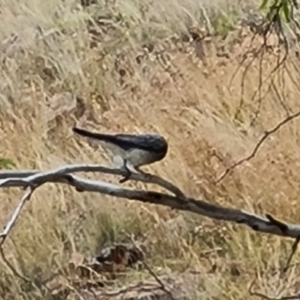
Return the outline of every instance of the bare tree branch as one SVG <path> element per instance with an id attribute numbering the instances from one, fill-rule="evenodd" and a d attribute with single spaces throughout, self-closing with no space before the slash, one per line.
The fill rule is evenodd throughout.
<path id="1" fill-rule="evenodd" d="M 149 174 L 133 174 L 130 179 L 160 185 L 180 195 L 175 196 L 159 192 L 138 190 L 132 189 L 101 181 L 86 179 L 74 175 L 71 173 L 84 172 L 99 172 L 120 175 L 122 176 L 122 170 L 116 169 L 111 169 L 97 165 L 68 165 L 63 167 L 45 172 L 33 171 L 0 171 L 0 188 L 9 187 L 26 187 L 26 190 L 6 225 L 0 235 L 0 253 L 4 260 L 2 245 L 18 219 L 27 200 L 29 200 L 36 189 L 42 185 L 49 182 L 54 183 L 61 183 L 69 185 L 82 192 L 93 192 L 125 199 L 141 201 L 142 202 L 163 205 L 174 209 L 192 212 L 198 214 L 215 219 L 243 224 L 258 232 L 267 233 L 279 236 L 294 238 L 295 240 L 292 253 L 288 261 L 288 266 L 296 250 L 300 235 L 300 225 L 289 224 L 278 220 L 267 214 L 263 217 L 242 210 L 211 204 L 204 201 L 186 197 L 177 187 L 160 177 Z M 150 273 L 157 281 L 165 292 L 171 297 L 173 296 L 160 280 L 157 280 L 155 273 L 149 268 L 147 268 Z M 5 261 L 9 268 L 14 272 L 14 268 Z M 29 280 L 22 275 L 19 277 L 27 281 Z M 257 296 L 264 297 L 263 295 L 255 293 Z M 281 298 L 284 299 L 294 299 L 292 298 Z"/>
<path id="2" fill-rule="evenodd" d="M 269 215 L 263 217 L 241 210 L 215 205 L 204 201 L 191 198 L 184 198 L 152 191 L 134 190 L 109 183 L 81 178 L 70 174 L 72 172 L 77 172 L 85 170 L 91 172 L 92 168 L 95 173 L 97 167 L 101 171 L 101 166 L 75 165 L 70 165 L 57 169 L 38 173 L 33 170 L 34 174 L 24 178 L 24 174 L 33 174 L 28 171 L 22 171 L 18 172 L 6 171 L 1 171 L 1 178 L 7 178 L 0 181 L 0 187 L 15 186 L 24 187 L 32 184 L 37 185 L 35 189 L 40 185 L 49 182 L 60 182 L 74 187 L 82 191 L 99 193 L 130 200 L 135 200 L 143 202 L 167 206 L 179 210 L 188 211 L 214 219 L 228 221 L 246 225 L 256 231 L 287 237 L 296 238 L 300 235 L 300 225 L 289 224 L 277 220 L 273 217 Z M 28 197 L 33 193 L 28 190 L 21 200 L 19 205 L 12 216 L 8 224 L 14 224 L 21 210 L 19 207 L 23 207 L 25 201 L 24 198 Z M 144 175 L 136 174 L 135 180 L 145 181 Z M 8 225 L 0 236 L 5 237 L 7 234 Z M 8 178 L 12 174 L 17 177 Z M 108 170 L 104 166 L 102 170 Z"/>
<path id="3" fill-rule="evenodd" d="M 254 149 L 250 155 L 240 160 L 225 170 L 225 172 L 217 179 L 216 183 L 218 183 L 221 181 L 230 173 L 236 168 L 241 165 L 245 162 L 250 160 L 255 157 L 258 151 L 264 142 L 268 137 L 276 132 L 284 125 L 296 118 L 300 116 L 300 111 L 296 113 L 287 117 L 280 122 L 273 128 L 265 132 L 256 145 Z"/>
<path id="4" fill-rule="evenodd" d="M 42 177 L 39 170 L 12 171 L 10 170 L 0 171 L 0 187 L 25 186 L 33 182 L 37 184 L 44 182 L 64 182 L 64 176 L 58 176 L 61 175 L 65 175 L 70 173 L 85 172 L 95 172 L 114 175 L 124 176 L 124 170 L 117 168 L 111 168 L 98 165 L 71 165 L 56 169 L 49 172 L 44 172 Z M 155 184 L 164 188 L 179 197 L 184 197 L 183 192 L 177 187 L 171 183 L 164 179 L 158 176 L 152 174 L 146 173 L 131 173 L 130 180 L 138 181 L 146 183 L 150 183 Z"/>

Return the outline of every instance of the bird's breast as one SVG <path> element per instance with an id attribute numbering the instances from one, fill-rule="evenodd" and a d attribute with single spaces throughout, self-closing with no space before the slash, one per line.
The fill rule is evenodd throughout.
<path id="1" fill-rule="evenodd" d="M 163 158 L 161 154 L 162 153 L 153 152 L 135 148 L 127 152 L 126 157 L 125 157 L 132 165 L 137 166 L 141 166 L 153 163 Z"/>

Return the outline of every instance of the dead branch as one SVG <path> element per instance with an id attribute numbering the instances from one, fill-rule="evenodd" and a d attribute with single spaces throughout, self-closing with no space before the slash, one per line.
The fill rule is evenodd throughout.
<path id="1" fill-rule="evenodd" d="M 8 234 L 11 230 L 12 228 L 15 224 L 25 204 L 30 198 L 33 193 L 34 189 L 30 187 L 29 187 L 26 192 L 23 196 L 19 202 L 19 203 L 13 213 L 7 224 L 5 226 L 3 231 L 0 235 L 0 249 Z"/>
<path id="2" fill-rule="evenodd" d="M 53 170 L 49 172 L 44 172 L 42 177 L 39 170 L 10 171 L 10 170 L 0 171 L 0 187 L 26 186 L 30 183 L 40 184 L 44 182 L 59 182 L 64 183 L 66 179 L 64 175 L 71 173 L 86 172 L 95 172 L 114 175 L 124 176 L 124 170 L 117 168 L 111 168 L 103 166 L 97 165 L 85 165 L 81 164 L 79 165 L 73 165 L 67 166 Z M 183 193 L 180 189 L 161 177 L 152 174 L 146 173 L 131 173 L 130 180 L 143 182 L 155 184 L 164 188 L 179 197 L 184 197 Z"/>
<path id="3" fill-rule="evenodd" d="M 31 171 L 1 171 L 0 176 L 7 179 L 0 180 L 0 188 L 12 186 L 21 187 L 35 185 L 34 191 L 41 185 L 50 182 L 67 184 L 81 191 L 99 193 L 120 198 L 167 206 L 179 210 L 187 211 L 202 215 L 214 219 L 232 222 L 245 225 L 256 231 L 266 233 L 287 237 L 296 238 L 300 235 L 300 225 L 294 225 L 279 221 L 269 215 L 263 217 L 241 210 L 216 205 L 200 200 L 186 197 L 185 199 L 180 197 L 158 192 L 130 189 L 113 184 L 101 181 L 86 179 L 72 175 L 71 172 L 79 172 L 85 170 L 88 172 L 95 171 L 108 170 L 107 168 L 99 166 L 79 165 L 69 165 L 61 168 L 43 172 Z M 4 229 L 0 236 L 6 237 L 9 231 L 7 228 L 11 228 L 10 224 L 14 224 L 22 210 L 18 207 L 22 208 L 25 196 L 28 197 L 33 193 L 28 191 L 21 200 L 19 205 Z M 134 175 L 135 180 L 146 181 L 142 174 Z M 35 173 L 29 176 L 24 175 Z M 113 172 L 118 173 L 115 169 Z M 8 177 L 12 175 L 15 177 Z"/>
<path id="4" fill-rule="evenodd" d="M 236 168 L 244 163 L 244 162 L 249 161 L 256 156 L 257 152 L 268 137 L 276 132 L 284 125 L 300 116 L 300 111 L 296 113 L 287 117 L 280 122 L 273 128 L 265 132 L 263 136 L 260 139 L 254 148 L 254 149 L 250 155 L 240 160 L 225 170 L 225 171 L 216 181 L 217 184 L 221 181 L 230 173 Z"/>

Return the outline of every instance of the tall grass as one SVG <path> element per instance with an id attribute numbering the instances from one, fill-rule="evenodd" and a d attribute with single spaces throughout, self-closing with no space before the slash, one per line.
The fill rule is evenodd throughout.
<path id="1" fill-rule="evenodd" d="M 262 89 L 262 99 L 252 97 L 259 83 L 259 71 L 265 79 L 276 63 L 273 53 L 264 56 L 261 69 L 259 58 L 253 62 L 245 77 L 243 95 L 241 91 L 243 66 L 229 86 L 230 81 L 251 41 L 250 33 L 242 31 L 242 38 L 234 27 L 238 19 L 247 17 L 250 8 L 256 7 L 257 2 L 219 1 L 119 1 L 114 4 L 101 2 L 83 8 L 75 1 L 2 0 L 0 8 L 1 19 L 0 34 L 1 47 L 0 98 L 0 117 L 1 156 L 12 160 L 19 169 L 37 168 L 46 169 L 69 163 L 90 162 L 108 164 L 101 150 L 73 137 L 70 128 L 76 123 L 102 131 L 113 132 L 135 132 L 156 131 L 166 136 L 170 144 L 168 156 L 164 161 L 146 169 L 173 181 L 190 196 L 259 213 L 269 213 L 292 222 L 297 222 L 299 213 L 298 197 L 299 193 L 298 150 L 299 129 L 298 119 L 287 125 L 266 142 L 253 160 L 237 169 L 221 183 L 217 185 L 213 182 L 230 164 L 250 153 L 261 135 L 280 121 L 288 112 L 299 109 L 298 62 L 291 53 L 285 68 L 275 74 Z M 270 272 L 284 264 L 291 244 L 287 240 L 251 232 L 245 228 L 155 206 L 95 194 L 77 193 L 68 187 L 50 184 L 38 190 L 26 207 L 21 217 L 4 246 L 5 257 L 19 273 L 36 283 L 33 287 L 14 274 L 5 262 L 1 260 L 0 297 L 7 299 L 51 299 L 39 283 L 67 264 L 70 255 L 77 251 L 91 257 L 106 243 L 128 240 L 132 233 L 143 234 L 149 262 L 154 271 L 162 274 L 200 271 L 196 287 L 186 283 L 192 299 L 249 299 L 247 285 L 256 276 L 261 291 L 272 295 L 293 291 L 290 286 L 296 286 L 298 271 L 294 267 L 284 279 Z M 190 27 L 203 31 L 215 30 L 221 15 L 223 22 L 235 20 L 230 28 L 231 43 L 220 42 L 218 37 L 204 40 L 202 60 L 197 55 L 198 44 L 184 42 Z M 3 225 L 20 197 L 20 190 L 1 190 L 1 221 Z M 147 272 L 138 273 L 133 270 L 122 283 L 149 276 Z M 190 233 L 200 224 L 201 228 L 194 242 Z M 253 126 L 249 126 L 259 105 L 259 114 Z M 144 184 L 128 183 L 133 187 L 146 188 Z M 100 176 L 109 181 L 116 181 L 110 176 Z M 230 58 L 219 54 L 226 51 Z M 259 46 L 257 41 L 250 46 Z"/>

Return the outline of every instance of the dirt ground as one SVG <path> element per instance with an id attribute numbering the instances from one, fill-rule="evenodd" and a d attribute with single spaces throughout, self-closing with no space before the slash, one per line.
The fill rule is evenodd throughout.
<path id="1" fill-rule="evenodd" d="M 139 17 L 129 10 L 118 16 L 120 21 L 98 23 L 97 34 L 85 25 L 90 6 L 84 10 L 72 11 L 71 1 L 66 1 L 66 7 L 39 3 L 34 9 L 32 1 L 26 4 L 31 9 L 26 11 L 24 7 L 15 8 L 5 1 L 0 13 L 6 29 L 1 31 L 0 135 L 0 157 L 12 160 L 18 169 L 51 169 L 66 164 L 89 163 L 109 164 L 102 150 L 73 135 L 71 128 L 75 124 L 102 132 L 126 132 L 130 133 L 157 132 L 165 136 L 170 145 L 167 157 L 163 161 L 143 169 L 171 181 L 189 196 L 263 215 L 268 213 L 291 223 L 300 223 L 299 186 L 299 119 L 289 122 L 266 140 L 254 158 L 237 168 L 219 183 L 214 182 L 230 165 L 242 158 L 250 155 L 261 136 L 289 115 L 300 110 L 299 61 L 296 51 L 291 51 L 286 61 L 279 70 L 273 71 L 284 50 L 276 48 L 271 40 L 269 50 L 254 57 L 262 42 L 261 38 L 252 39 L 253 35 L 248 29 L 233 29 L 223 42 L 220 37 L 206 37 L 187 42 L 178 30 L 162 29 L 163 22 L 170 22 L 169 13 L 159 24 L 151 19 L 153 11 L 145 11 L 145 24 L 139 32 Z M 189 299 L 250 299 L 249 286 L 254 281 L 255 290 L 271 297 L 281 297 L 299 292 L 298 266 L 294 265 L 284 276 L 279 272 L 286 262 L 292 245 L 291 240 L 253 232 L 247 228 L 153 205 L 91 193 L 79 193 L 65 185 L 47 184 L 36 191 L 3 246 L 6 261 L 1 257 L 0 296 L 4 299 L 66 299 L 66 296 L 51 296 L 42 283 L 53 274 L 66 266 L 74 252 L 91 258 L 105 245 L 130 241 L 130 235 L 142 236 L 142 242 L 148 264 L 157 276 L 172 276 L 181 280 Z M 1 224 L 5 225 L 23 190 L 12 188 L 0 192 Z M 149 270 L 129 270 L 106 289 L 110 290 L 139 281 L 152 279 Z M 101 174 L 81 175 L 116 183 L 118 178 Z M 129 182 L 126 186 L 143 189 L 156 189 L 143 183 Z M 158 25 L 164 33 L 158 37 Z M 150 32 L 148 36 L 141 38 L 143 32 Z M 300 259 L 297 253 L 293 261 Z"/>

